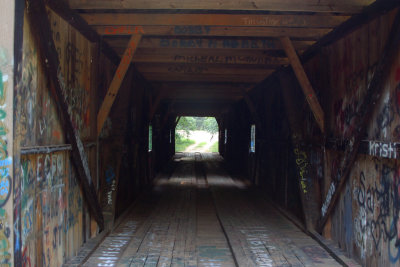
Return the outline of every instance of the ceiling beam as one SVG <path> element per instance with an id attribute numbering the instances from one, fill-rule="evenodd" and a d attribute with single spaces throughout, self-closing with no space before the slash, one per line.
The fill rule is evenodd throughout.
<path id="1" fill-rule="evenodd" d="M 325 132 L 324 121 L 324 112 L 321 107 L 315 92 L 311 85 L 311 84 L 306 74 L 294 48 L 289 38 L 287 37 L 281 37 L 280 39 L 283 46 L 290 61 L 292 67 L 300 85 L 311 110 L 320 129 L 323 134 Z"/>
<path id="2" fill-rule="evenodd" d="M 206 90 L 213 91 L 211 90 L 236 91 L 241 91 L 246 88 L 253 86 L 255 84 L 247 83 L 233 83 L 229 82 L 221 83 L 214 83 L 198 82 L 194 83 L 186 82 L 167 82 L 165 83 L 154 83 L 152 84 L 154 87 L 161 88 L 164 90 L 184 90 L 188 91 L 193 90 Z"/>
<path id="3" fill-rule="evenodd" d="M 192 76 L 205 75 L 209 74 L 212 75 L 235 75 L 248 75 L 265 76 L 270 74 L 275 68 L 249 68 L 245 66 L 225 65 L 222 66 L 209 64 L 188 64 L 184 63 L 176 64 L 158 63 L 160 64 L 144 63 L 135 63 L 135 65 L 140 72 L 146 77 L 146 73 L 151 73 L 168 74 L 172 75 L 177 74 L 184 74 Z"/>
<path id="4" fill-rule="evenodd" d="M 194 0 L 179 1 L 173 0 L 129 0 L 121 1 L 99 0 L 69 0 L 70 7 L 74 9 L 123 9 L 166 10 L 180 10 L 184 9 L 195 10 L 213 10 L 268 11 L 321 12 L 336 12 L 353 13 L 360 12 L 362 8 L 372 3 L 374 0 L 286 0 L 255 0 L 251 1 L 209 0 L 198 1 Z"/>
<path id="5" fill-rule="evenodd" d="M 329 28 L 296 28 L 274 27 L 240 27 L 218 26 L 92 26 L 100 35 L 113 36 L 131 35 L 137 33 L 143 33 L 149 36 L 211 36 L 260 37 L 273 37 L 288 36 L 294 38 L 301 38 L 304 40 L 317 40 L 332 30 Z"/>
<path id="6" fill-rule="evenodd" d="M 234 26 L 238 27 L 247 26 L 258 27 L 256 26 L 271 27 L 302 27 L 333 28 L 350 18 L 350 16 L 333 15 L 320 14 L 322 15 L 272 15 L 268 14 L 264 15 L 236 14 L 157 14 L 113 13 L 88 13 L 80 15 L 91 25 L 130 25 L 153 26 L 161 25 L 176 26 Z"/>
<path id="7" fill-rule="evenodd" d="M 150 49 L 158 48 L 167 49 L 171 49 L 175 48 L 180 49 L 194 48 L 199 49 L 217 49 L 221 51 L 226 49 L 235 51 L 240 50 L 279 50 L 283 49 L 281 43 L 275 39 L 265 38 L 261 39 L 247 38 L 208 38 L 204 37 L 190 38 L 186 37 L 176 38 L 166 36 L 162 38 L 144 36 L 139 45 L 138 50 L 143 48 Z M 120 47 L 125 48 L 129 39 L 128 37 L 120 36 L 103 36 L 104 40 L 111 46 L 118 49 Z M 297 51 L 306 49 L 315 43 L 314 41 L 291 40 Z"/>
<path id="8" fill-rule="evenodd" d="M 138 44 L 143 36 L 139 34 L 133 34 L 130 40 L 123 56 L 109 87 L 109 88 L 101 106 L 97 118 L 97 134 L 100 135 L 104 123 L 107 118 L 120 87 L 127 71 L 129 67 Z"/>
<path id="9" fill-rule="evenodd" d="M 264 76 L 256 75 L 242 75 L 242 76 L 235 74 L 227 75 L 229 74 L 221 75 L 214 74 L 202 75 L 190 75 L 182 73 L 171 75 L 171 73 L 143 73 L 143 76 L 150 82 L 227 82 L 240 83 L 244 82 L 253 83 L 258 83 L 262 81 L 267 76 L 273 72 L 273 70 L 264 74 Z"/>
<path id="10" fill-rule="evenodd" d="M 203 50 L 197 51 L 193 49 L 178 49 L 179 51 L 170 51 L 163 49 L 162 51 L 158 51 L 143 49 L 138 50 L 138 52 L 134 55 L 133 60 L 136 63 L 191 63 L 200 64 L 219 65 L 223 64 L 228 65 L 261 65 L 265 68 L 269 66 L 274 67 L 290 64 L 288 58 L 284 57 L 271 56 L 267 55 L 261 50 L 250 51 L 246 53 L 236 50 L 236 52 L 231 50 L 227 51 L 215 50 L 216 49 L 208 50 Z"/>

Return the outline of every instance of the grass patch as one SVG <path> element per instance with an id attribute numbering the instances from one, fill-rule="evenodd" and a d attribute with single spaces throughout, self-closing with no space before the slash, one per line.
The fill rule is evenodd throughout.
<path id="1" fill-rule="evenodd" d="M 175 149 L 176 152 L 182 152 L 186 150 L 186 148 L 190 146 L 191 145 L 195 144 L 195 141 L 190 139 L 186 139 L 176 138 Z"/>
<path id="2" fill-rule="evenodd" d="M 214 143 L 210 148 L 210 152 L 219 152 L 219 142 L 218 141 Z"/>
<path id="3" fill-rule="evenodd" d="M 207 144 L 206 142 L 202 142 L 198 144 L 194 149 L 199 149 L 203 147 Z"/>

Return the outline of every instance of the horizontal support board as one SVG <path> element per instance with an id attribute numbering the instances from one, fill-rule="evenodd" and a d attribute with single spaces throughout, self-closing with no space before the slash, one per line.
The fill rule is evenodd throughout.
<path id="1" fill-rule="evenodd" d="M 256 84 L 248 83 L 232 83 L 228 82 L 222 83 L 216 83 L 198 82 L 194 83 L 186 82 L 167 82 L 165 83 L 152 83 L 152 85 L 156 88 L 161 88 L 161 90 L 177 89 L 188 90 L 212 90 L 216 89 L 225 90 L 242 90 L 249 87 L 253 86 Z"/>
<path id="2" fill-rule="evenodd" d="M 166 95 L 165 99 L 181 99 L 190 100 L 205 99 L 214 100 L 212 101 L 219 100 L 229 100 L 236 101 L 244 97 L 241 95 L 236 94 L 234 95 L 219 93 L 221 94 L 212 93 L 192 92 L 177 92 L 175 93 L 170 95 Z"/>
<path id="3" fill-rule="evenodd" d="M 217 1 L 213 0 L 205 0 L 201 1 L 189 0 L 184 1 L 168 0 L 158 1 L 160 0 L 129 0 L 121 1 L 99 0 L 68 0 L 71 8 L 76 9 L 142 9 L 149 10 L 153 9 L 158 10 L 158 9 L 175 10 L 181 9 L 198 10 L 234 10 L 277 11 L 291 11 L 324 12 L 335 12 L 356 13 L 360 12 L 362 8 L 374 2 L 373 0 L 264 0 L 242 1 L 221 0 Z"/>
<path id="4" fill-rule="evenodd" d="M 312 28 L 308 29 L 304 28 L 265 27 L 235 27 L 213 26 L 93 26 L 96 31 L 101 35 L 115 35 L 119 36 L 136 34 L 140 33 L 149 36 L 227 36 L 250 37 L 276 37 L 287 36 L 293 38 L 301 38 L 304 40 L 316 40 L 331 31 L 331 29 L 323 28 L 322 29 L 316 28 Z"/>
<path id="5" fill-rule="evenodd" d="M 269 75 L 273 72 L 271 69 L 270 73 L 266 73 L 264 76 L 256 75 L 236 75 L 238 74 L 229 75 L 225 74 L 225 75 L 210 74 L 206 75 L 198 75 L 176 74 L 172 75 L 169 73 L 143 73 L 143 76 L 150 82 L 156 82 L 154 81 L 161 82 L 235 82 L 240 83 L 245 82 L 254 83 L 258 83 L 265 79 Z"/>
<path id="6" fill-rule="evenodd" d="M 184 49 L 190 48 L 203 49 L 231 49 L 240 50 L 244 49 L 259 50 L 281 50 L 283 48 L 280 42 L 274 39 L 256 39 L 234 38 L 188 38 L 184 37 L 180 38 L 173 38 L 167 37 L 163 38 L 149 37 L 144 37 L 139 45 L 138 49 L 147 48 L 156 48 L 171 49 L 175 48 Z M 109 45 L 115 48 L 125 48 L 130 38 L 121 36 L 117 38 L 112 36 L 108 37 L 105 36 L 104 39 Z M 315 41 L 306 41 L 292 40 L 294 47 L 298 50 L 302 50 L 306 49 L 315 43 Z"/>
<path id="7" fill-rule="evenodd" d="M 157 64 L 145 63 L 139 63 L 135 65 L 140 73 L 146 76 L 146 73 L 156 73 L 173 75 L 178 74 L 183 74 L 191 76 L 214 75 L 245 75 L 258 75 L 264 77 L 264 78 L 271 73 L 274 69 L 257 68 L 237 67 L 233 67 L 221 66 L 206 64 L 167 64 L 161 63 Z"/>
<path id="8" fill-rule="evenodd" d="M 181 49 L 175 53 L 169 53 L 169 51 L 162 51 L 148 52 L 144 49 L 139 51 L 133 58 L 133 62 L 137 65 L 137 63 L 178 63 L 201 64 L 211 64 L 218 65 L 222 64 L 231 65 L 240 64 L 248 65 L 277 66 L 285 65 L 289 64 L 289 60 L 284 57 L 274 57 L 266 55 L 260 51 L 251 51 L 248 53 L 236 53 L 229 51 L 216 51 L 214 50 L 210 51 L 206 50 L 196 51 L 184 51 Z"/>
<path id="9" fill-rule="evenodd" d="M 349 18 L 349 16 L 327 15 L 267 15 L 219 14 L 143 14 L 121 13 L 95 13 L 91 14 L 80 14 L 87 21 L 89 25 L 130 25 L 153 26 L 159 25 L 180 26 L 195 26 L 199 25 L 206 26 L 252 26 L 285 27 L 305 27 L 330 28 L 335 27 Z"/>

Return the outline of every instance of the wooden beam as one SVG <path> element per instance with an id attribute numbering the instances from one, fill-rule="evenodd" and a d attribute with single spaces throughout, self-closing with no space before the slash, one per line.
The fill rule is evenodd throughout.
<path id="1" fill-rule="evenodd" d="M 233 37 L 275 37 L 288 36 L 292 38 L 301 38 L 304 40 L 317 40 L 332 30 L 328 28 L 309 28 L 311 29 L 303 28 L 266 27 L 239 27 L 217 26 L 92 26 L 100 35 L 113 36 L 131 35 L 137 33 L 145 33 L 146 35 L 159 36 L 219 36 L 224 37 L 228 36 Z"/>
<path id="2" fill-rule="evenodd" d="M 120 58 L 112 48 L 105 42 L 102 39 L 94 29 L 88 25 L 86 21 L 78 14 L 73 10 L 70 9 L 64 0 L 47 0 L 46 5 L 66 21 L 86 38 L 92 42 L 97 42 L 99 46 L 100 50 L 113 64 L 118 65 L 120 62 Z M 135 78 L 145 83 L 148 83 L 141 74 L 133 66 L 133 70 Z M 128 39 L 126 43 L 128 43 Z"/>
<path id="3" fill-rule="evenodd" d="M 321 107 L 319 103 L 316 95 L 298 57 L 290 40 L 288 37 L 281 37 L 280 39 L 282 44 L 289 59 L 292 67 L 305 96 L 308 103 L 318 125 L 322 133 L 326 132 L 325 131 L 324 124 L 324 112 Z"/>
<path id="4" fill-rule="evenodd" d="M 243 90 L 243 97 L 247 106 L 248 107 L 256 125 L 260 130 L 260 131 L 263 135 L 266 133 L 265 130 L 264 124 L 263 124 L 261 119 L 258 114 L 257 110 L 253 102 L 247 93 L 247 90 Z"/>
<path id="5" fill-rule="evenodd" d="M 89 40 L 89 41 L 98 43 L 101 51 L 105 55 L 114 63 L 119 64 L 119 58 L 110 46 L 106 43 L 101 41 L 101 38 L 95 30 L 87 24 L 87 22 L 78 14 L 75 11 L 70 9 L 64 0 L 47 0 L 46 5 L 58 15 L 65 20 L 76 30 Z"/>
<path id="6" fill-rule="evenodd" d="M 258 65 L 265 68 L 270 67 L 270 68 L 289 64 L 288 58 L 282 57 L 274 57 L 259 53 L 237 54 L 234 52 L 231 54 L 226 53 L 227 51 L 220 53 L 214 50 L 212 51 L 203 50 L 196 53 L 195 51 L 181 51 L 180 53 L 174 54 L 167 51 L 156 51 L 153 53 L 143 49 L 138 50 L 133 59 L 137 67 L 141 63 L 184 63 L 218 65 Z"/>
<path id="7" fill-rule="evenodd" d="M 233 83 L 229 82 L 223 83 L 215 83 L 197 82 L 193 83 L 189 82 L 169 82 L 165 83 L 153 83 L 154 88 L 161 88 L 168 92 L 176 90 L 177 91 L 190 91 L 194 90 L 203 91 L 213 91 L 238 92 L 242 93 L 243 89 L 249 88 L 255 84 L 249 83 Z"/>
<path id="8" fill-rule="evenodd" d="M 175 122 L 174 127 L 175 129 L 176 127 L 179 122 L 181 118 L 181 116 L 177 117 L 177 118 Z"/>
<path id="9" fill-rule="evenodd" d="M 326 196 L 321 209 L 321 215 L 318 227 L 319 232 L 322 232 L 324 226 L 333 209 L 336 202 L 339 197 L 340 193 L 346 182 L 356 158 L 362 140 L 368 127 L 375 109 L 385 87 L 384 85 L 391 72 L 391 69 L 396 59 L 396 55 L 399 47 L 400 47 L 400 10 L 398 10 L 395 18 L 381 58 L 378 63 L 372 79 L 367 90 L 367 91 L 354 120 L 356 125 L 352 140 L 354 140 L 348 146 L 341 161 L 338 177 L 331 182 L 327 196 Z"/>
<path id="10" fill-rule="evenodd" d="M 249 75 L 262 76 L 264 77 L 270 74 L 275 68 L 264 68 L 255 66 L 247 67 L 249 66 L 233 65 L 221 65 L 223 66 L 208 64 L 188 64 L 184 63 L 176 64 L 158 63 L 160 64 L 144 63 L 135 63 L 135 65 L 139 71 L 146 77 L 146 73 L 151 73 L 168 74 L 172 75 L 177 74 L 183 74 L 191 76 L 200 75 L 212 74 L 213 75 L 239 75 L 247 76 Z"/>
<path id="11" fill-rule="evenodd" d="M 61 83 L 63 80 L 59 59 L 52 36 L 51 29 L 44 2 L 43 0 L 28 0 L 28 12 L 29 20 L 38 51 L 40 51 L 40 61 L 43 65 L 45 72 L 51 88 L 52 96 L 58 104 L 58 113 L 62 122 L 67 139 L 71 144 L 72 149 L 71 154 L 72 158 L 72 162 L 76 169 L 78 178 L 82 185 L 84 192 L 84 196 L 88 203 L 89 210 L 98 224 L 100 229 L 104 229 L 104 221 L 101 208 L 98 200 L 96 191 L 93 184 L 86 154 L 78 131 L 74 126 L 68 111 L 69 109 L 65 89 Z"/>
<path id="12" fill-rule="evenodd" d="M 296 166 L 296 175 L 298 183 L 299 193 L 303 209 L 303 215 L 307 229 L 315 229 L 318 218 L 318 207 L 314 204 L 318 202 L 316 198 L 317 195 L 315 182 L 312 178 L 312 172 L 311 170 L 309 150 L 304 143 L 303 131 L 304 125 L 303 117 L 301 111 L 303 105 L 301 97 L 301 92 L 297 90 L 293 85 L 295 81 L 294 77 L 288 75 L 284 72 L 280 72 L 279 77 L 286 116 L 289 124 L 291 142 L 293 147 L 292 153 L 295 166 Z"/>
<path id="13" fill-rule="evenodd" d="M 178 38 L 167 36 L 163 38 L 144 36 L 139 45 L 138 49 L 144 48 L 151 49 L 159 48 L 160 49 L 171 49 L 175 48 L 180 49 L 194 48 L 199 49 L 218 49 L 219 51 L 228 49 L 232 49 L 232 52 L 243 49 L 246 50 L 281 50 L 283 48 L 279 40 L 267 38 L 260 39 L 240 38 L 203 38 L 205 37 L 191 38 L 186 37 Z M 103 36 L 104 40 L 111 46 L 115 48 L 125 48 L 129 39 L 123 36 Z M 293 44 L 297 51 L 306 49 L 315 43 L 315 41 L 292 40 Z"/>
<path id="14" fill-rule="evenodd" d="M 337 27 L 332 31 L 320 39 L 312 46 L 304 52 L 301 56 L 301 61 L 304 63 L 314 57 L 322 48 L 327 46 L 340 39 L 368 23 L 379 16 L 383 15 L 397 7 L 400 6 L 400 1 L 384 0 L 377 0 L 372 3 L 363 9 L 362 13 L 353 16 L 348 20 L 343 23 Z"/>
<path id="15" fill-rule="evenodd" d="M 362 8 L 372 3 L 374 0 L 324 0 L 320 1 L 314 0 L 273 0 L 237 1 L 222 0 L 216 1 L 209 0 L 201 1 L 190 0 L 186 1 L 181 1 L 167 0 L 163 1 L 155 0 L 131 0 L 121 1 L 99 0 L 69 0 L 70 7 L 74 9 L 132 9 L 157 10 L 161 9 L 172 10 L 186 9 L 193 10 L 223 10 L 256 11 L 306 12 L 336 12 L 353 13 L 360 12 Z"/>
<path id="16" fill-rule="evenodd" d="M 104 100 L 99 111 L 97 118 L 97 134 L 100 135 L 101 130 L 108 115 L 111 109 L 113 103 L 115 99 L 120 87 L 123 80 L 131 62 L 136 49 L 141 39 L 142 35 L 140 34 L 133 34 L 129 42 L 123 57 L 117 69 Z"/>
<path id="17" fill-rule="evenodd" d="M 243 94 L 232 94 L 220 92 L 220 93 L 209 92 L 203 93 L 205 92 L 185 92 L 179 93 L 181 92 L 176 92 L 176 94 L 169 96 L 164 97 L 167 99 L 188 100 L 213 100 L 217 101 L 222 100 L 229 100 L 233 102 L 234 102 L 243 98 Z"/>
<path id="18" fill-rule="evenodd" d="M 165 125 L 167 124 L 168 120 L 169 117 L 172 112 L 174 104 L 175 104 L 175 100 L 173 99 L 168 105 L 168 107 L 166 113 L 164 114 L 161 126 L 161 129 L 164 129 Z"/>
<path id="19" fill-rule="evenodd" d="M 166 91 L 162 89 L 158 92 L 158 93 L 155 99 L 151 104 L 151 108 L 149 114 L 149 121 L 151 122 L 160 103 L 160 102 L 165 95 Z"/>
<path id="20" fill-rule="evenodd" d="M 241 83 L 245 82 L 250 83 L 257 83 L 261 82 L 264 78 L 273 72 L 272 70 L 267 72 L 262 76 L 258 75 L 247 75 L 227 74 L 223 75 L 219 74 L 195 75 L 190 75 L 183 73 L 179 73 L 172 75 L 169 73 L 145 73 L 143 74 L 146 79 L 151 82 L 234 82 Z"/>
<path id="21" fill-rule="evenodd" d="M 153 26 L 161 25 L 176 26 L 232 26 L 239 27 L 246 26 L 281 27 L 294 27 L 298 28 L 303 27 L 309 28 L 313 27 L 322 28 L 332 28 L 347 20 L 351 16 L 331 15 L 293 15 L 274 15 L 268 14 L 264 15 L 244 14 L 149 14 L 127 13 L 88 13 L 80 15 L 91 25 L 130 25 Z"/>

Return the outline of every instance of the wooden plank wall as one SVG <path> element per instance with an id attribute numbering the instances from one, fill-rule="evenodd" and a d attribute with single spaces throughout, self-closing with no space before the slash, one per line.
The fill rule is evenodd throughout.
<path id="1" fill-rule="evenodd" d="M 14 32 L 14 27 L 18 29 L 23 17 L 19 14 L 19 3 L 11 2 L 13 3 L 0 2 L 0 31 L 3 35 L 0 39 L 0 127 L 0 220 L 0 242 L 1 246 L 0 255 L 0 265 L 5 266 L 13 266 L 14 243 L 13 242 L 13 204 L 14 200 L 13 185 L 14 180 L 13 161 L 13 112 L 14 110 L 13 103 L 14 79 L 13 78 L 16 71 L 15 64 L 15 56 L 18 52 L 18 48 L 20 44 L 14 45 L 14 40 L 19 40 L 19 32 Z"/>
<path id="2" fill-rule="evenodd" d="M 265 133 L 261 133 L 256 124 L 256 138 L 255 153 L 249 153 L 250 143 L 250 126 L 255 123 L 244 101 L 237 104 L 222 118 L 222 133 L 220 137 L 220 151 L 228 162 L 228 166 L 233 175 L 242 178 L 247 178 L 253 183 L 257 185 L 267 196 L 295 214 L 303 221 L 303 213 L 301 204 L 293 149 L 290 140 L 290 133 L 283 102 L 278 82 L 277 81 L 266 90 L 266 86 L 262 85 L 251 92 L 250 97 L 256 107 L 260 120 L 264 123 Z M 225 129 L 227 129 L 227 143 L 224 145 Z"/>
<path id="3" fill-rule="evenodd" d="M 20 163 L 14 186 L 15 197 L 14 206 L 14 236 L 17 266 L 59 266 L 77 253 L 82 244 L 98 234 L 97 224 L 90 216 L 82 189 L 76 178 L 76 173 L 70 159 L 70 150 L 65 138 L 65 133 L 59 119 L 56 102 L 52 96 L 39 60 L 39 52 L 35 46 L 29 23 L 25 14 L 21 68 L 22 74 L 14 99 L 15 105 L 15 119 L 17 123 L 14 142 L 19 149 L 16 153 Z M 122 212 L 140 191 L 147 179 L 147 156 L 147 145 L 143 145 L 143 140 L 148 133 L 142 130 L 148 122 L 140 119 L 149 106 L 139 104 L 143 102 L 145 91 L 144 81 L 130 70 L 131 78 L 125 80 L 102 133 L 98 140 L 96 120 L 98 110 L 116 69 L 115 64 L 99 51 L 99 43 L 92 43 L 56 14 L 48 10 L 54 40 L 60 61 L 62 77 L 61 82 L 66 91 L 69 107 L 69 112 L 84 144 L 88 157 L 90 170 L 103 210 L 110 215 L 105 223 L 112 226 L 115 216 Z M 117 188 L 130 188 L 129 192 L 121 190 L 121 198 L 117 194 Z M 121 169 L 126 178 L 119 180 Z M 128 171 L 120 166 L 129 166 Z M 126 130 L 131 127 L 131 132 Z"/>
<path id="4" fill-rule="evenodd" d="M 365 266 L 400 266 L 399 176 L 400 171 L 398 144 L 400 136 L 400 47 L 396 56 L 396 62 L 391 68 L 389 78 L 385 83 L 380 101 L 373 106 L 375 110 L 365 134 L 364 149 L 360 150 L 345 187 L 323 232 L 324 236 L 333 240 L 352 257 Z M 306 184 L 315 184 L 318 189 L 315 198 L 320 213 L 331 183 L 338 175 L 339 166 L 343 153 L 344 145 L 354 134 L 354 117 L 372 78 L 376 65 L 382 54 L 396 11 L 395 10 L 364 25 L 325 48 L 305 64 L 305 70 L 324 110 L 326 117 L 326 141 L 322 136 L 304 97 L 294 97 L 301 105 L 300 113 L 303 127 L 301 144 L 305 148 L 304 155 L 310 167 Z M 302 208 L 298 206 L 300 202 L 296 166 L 299 162 L 289 138 L 290 131 L 282 101 L 282 88 L 277 77 L 272 77 L 254 89 L 250 95 L 255 103 L 258 113 L 266 125 L 267 133 L 265 137 L 257 136 L 255 157 L 248 152 L 250 134 L 248 128 L 252 121 L 243 101 L 235 106 L 224 118 L 223 124 L 228 130 L 228 143 L 223 149 L 226 158 L 232 166 L 240 166 L 241 171 L 251 166 L 248 177 L 259 184 L 261 190 L 282 206 L 293 212 Z M 298 84 L 295 80 L 291 82 L 294 89 L 301 92 Z M 302 219 L 302 212 L 297 212 L 298 217 Z M 267 104 L 268 99 L 274 100 L 271 104 Z M 286 74 L 295 77 L 292 72 Z M 241 136 L 240 131 L 246 134 Z"/>
<path id="5" fill-rule="evenodd" d="M 371 119 L 366 137 L 369 147 L 366 155 L 359 155 L 351 171 L 349 179 L 343 191 L 329 222 L 325 229 L 326 235 L 332 238 L 351 255 L 367 266 L 400 266 L 400 256 L 398 218 L 399 218 L 398 179 L 399 169 L 398 152 L 390 151 L 390 147 L 394 148 L 400 137 L 398 133 L 400 122 L 398 89 L 400 80 L 400 47 L 396 55 L 396 63 L 391 69 L 390 77 L 385 83 L 380 102 L 374 105 L 374 114 Z M 331 88 L 324 93 L 324 98 L 330 99 L 329 109 L 329 126 L 334 137 L 338 139 L 346 139 L 352 133 L 354 113 L 369 84 L 386 42 L 394 16 L 393 12 L 373 21 L 327 48 L 324 54 L 330 63 L 327 71 Z M 334 177 L 338 167 L 337 163 L 342 153 L 333 149 L 328 149 L 325 162 L 327 175 L 324 180 L 323 193 L 327 194 L 328 186 L 331 181 L 328 177 Z"/>
<path id="6" fill-rule="evenodd" d="M 15 188 L 20 196 L 20 202 L 15 203 L 16 214 L 14 220 L 21 222 L 20 240 L 16 239 L 22 251 L 21 263 L 40 266 L 59 266 L 68 258 L 76 254 L 78 249 L 86 239 L 96 232 L 91 226 L 90 217 L 84 204 L 81 189 L 76 180 L 75 173 L 71 165 L 69 151 L 67 150 L 53 153 L 37 152 L 37 148 L 46 146 L 53 148 L 65 144 L 64 132 L 57 113 L 57 104 L 51 96 L 50 90 L 47 85 L 47 81 L 38 61 L 38 52 L 35 47 L 29 24 L 25 18 L 24 28 L 22 70 L 22 79 L 16 99 L 17 106 L 16 119 L 19 123 L 17 138 L 21 149 L 18 154 L 29 149 L 32 151 L 20 156 L 21 169 L 19 182 L 15 184 Z M 55 14 L 49 11 L 49 18 L 51 23 L 54 41 L 59 55 L 64 78 L 63 83 L 67 93 L 70 110 L 75 126 L 80 131 L 82 140 L 87 144 L 94 141 L 91 134 L 95 131 L 91 123 L 94 113 L 93 107 L 95 103 L 92 97 L 94 74 L 92 64 L 96 63 L 96 48 Z M 96 174 L 95 155 L 92 147 L 87 147 L 86 151 L 88 155 L 91 173 Z"/>

